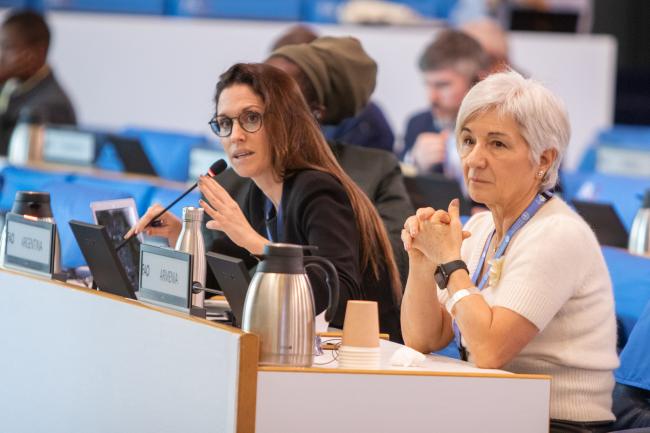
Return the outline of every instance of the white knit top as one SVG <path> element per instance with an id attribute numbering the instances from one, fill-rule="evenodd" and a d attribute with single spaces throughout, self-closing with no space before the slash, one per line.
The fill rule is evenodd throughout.
<path id="1" fill-rule="evenodd" d="M 508 308 L 531 321 L 541 331 L 504 369 L 515 373 L 544 374 L 552 376 L 551 389 L 550 416 L 554 419 L 577 421 L 602 421 L 615 419 L 611 409 L 614 382 L 613 371 L 617 366 L 615 311 L 610 277 L 596 237 L 588 225 L 559 198 L 554 197 L 522 228 L 514 236 L 505 252 L 501 277 L 493 288 L 487 284 L 481 294 L 489 305 Z M 494 226 L 491 212 L 482 212 L 472 217 L 464 227 L 473 235 L 463 243 L 461 253 L 472 275 L 477 266 L 485 243 Z M 440 302 L 446 301 L 447 293 L 439 290 Z"/>

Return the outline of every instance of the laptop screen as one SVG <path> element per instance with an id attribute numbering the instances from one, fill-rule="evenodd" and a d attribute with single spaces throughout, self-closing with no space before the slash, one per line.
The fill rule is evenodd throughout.
<path id="1" fill-rule="evenodd" d="M 95 202 L 91 204 L 95 223 L 105 227 L 109 237 L 114 246 L 118 245 L 123 239 L 128 230 L 137 222 L 137 212 L 135 208 L 135 202 L 132 200 L 114 200 L 116 201 Z M 131 284 L 137 291 L 138 283 L 138 273 L 140 246 L 140 241 L 137 237 L 133 237 L 132 240 L 117 252 L 118 257 L 124 268 Z"/>
<path id="2" fill-rule="evenodd" d="M 617 213 L 611 204 L 607 203 L 601 203 L 573 200 L 572 203 L 576 210 L 591 227 L 601 245 L 606 245 L 623 248 L 626 248 L 628 243 L 628 234 L 625 227 Z"/>

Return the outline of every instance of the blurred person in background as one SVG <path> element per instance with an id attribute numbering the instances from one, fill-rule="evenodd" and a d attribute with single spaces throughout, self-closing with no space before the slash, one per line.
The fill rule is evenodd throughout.
<path id="1" fill-rule="evenodd" d="M 8 142 L 13 128 L 22 115 L 39 122 L 59 124 L 76 124 L 75 112 L 69 98 L 57 80 L 51 68 L 46 62 L 51 38 L 49 29 L 44 19 L 40 14 L 30 11 L 13 11 L 8 14 L 0 28 L 0 83 L 3 87 L 0 91 L 0 154 L 6 154 Z"/>
<path id="2" fill-rule="evenodd" d="M 466 22 L 461 25 L 459 29 L 473 38 L 480 43 L 484 50 L 487 58 L 487 73 L 501 72 L 512 66 L 509 59 L 509 50 L 508 37 L 505 31 L 497 21 L 486 17 L 479 19 Z"/>
<path id="3" fill-rule="evenodd" d="M 376 83 L 377 66 L 373 59 L 367 54 L 358 40 L 351 37 L 321 37 L 308 44 L 284 46 L 273 51 L 266 62 L 285 71 L 296 80 L 314 116 L 321 124 L 326 121 L 337 123 L 343 119 L 352 117 L 367 105 Z M 401 246 L 400 233 L 403 222 L 413 208 L 405 186 L 398 160 L 392 152 L 358 146 L 344 140 L 328 138 L 328 143 L 343 169 L 368 196 L 381 217 L 389 236 L 402 277 L 406 276 L 407 257 Z"/>
<path id="4" fill-rule="evenodd" d="M 403 161 L 414 166 L 419 174 L 442 173 L 450 178 L 462 181 L 462 172 L 453 132 L 457 113 L 464 97 L 472 86 L 480 79 L 488 67 L 487 55 L 479 43 L 475 39 L 463 32 L 456 30 L 442 30 L 433 42 L 427 46 L 419 61 L 419 67 L 422 72 L 430 105 L 430 108 L 413 116 L 408 120 L 401 157 Z"/>
<path id="5" fill-rule="evenodd" d="M 394 134 L 381 109 L 375 102 L 368 101 L 357 114 L 346 118 L 329 119 L 325 118 L 320 121 L 322 129 L 326 139 L 364 147 L 376 148 L 392 152 L 394 144 Z M 297 25 L 292 27 L 273 44 L 272 52 L 287 45 L 303 44 L 313 42 L 318 36 L 312 29 L 303 25 Z"/>

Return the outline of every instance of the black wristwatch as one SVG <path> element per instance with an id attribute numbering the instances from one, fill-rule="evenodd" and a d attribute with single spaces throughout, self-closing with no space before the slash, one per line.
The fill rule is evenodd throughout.
<path id="1" fill-rule="evenodd" d="M 460 260 L 456 260 L 443 264 L 439 265 L 436 269 L 434 276 L 436 282 L 439 288 L 442 290 L 446 289 L 450 278 L 451 274 L 456 271 L 462 269 L 469 273 L 467 266 L 464 261 Z"/>

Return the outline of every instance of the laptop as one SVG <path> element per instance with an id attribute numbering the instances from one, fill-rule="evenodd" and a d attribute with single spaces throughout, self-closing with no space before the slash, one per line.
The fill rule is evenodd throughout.
<path id="1" fill-rule="evenodd" d="M 471 210 L 471 205 L 464 195 L 458 182 L 454 179 L 450 179 L 440 174 L 432 174 L 410 177 L 404 175 L 404 183 L 415 209 L 426 207 L 432 207 L 435 209 L 448 209 L 449 203 L 455 198 L 460 199 L 460 215 L 469 215 Z"/>
<path id="2" fill-rule="evenodd" d="M 85 223 L 80 221 L 71 220 L 69 224 L 84 257 L 92 274 L 94 283 L 100 291 L 103 291 L 127 298 L 136 299 L 135 289 L 127 275 L 126 271 L 119 259 L 109 235 L 104 226 Z"/>
<path id="3" fill-rule="evenodd" d="M 576 200 L 572 200 L 572 204 L 576 210 L 591 227 L 595 233 L 600 244 L 623 248 L 627 248 L 629 236 L 626 229 L 618 214 L 611 204 L 607 203 L 600 203 Z"/>
<path id="4" fill-rule="evenodd" d="M 104 144 L 112 144 L 118 156 L 122 162 L 126 172 L 146 175 L 157 176 L 157 172 L 146 154 L 139 139 L 131 137 L 127 137 L 114 134 L 107 134 L 104 138 Z"/>
<path id="5" fill-rule="evenodd" d="M 238 258 L 211 252 L 206 252 L 206 260 L 228 302 L 234 318 L 233 326 L 241 327 L 245 300 L 248 288 L 251 278 L 243 260 Z"/>

